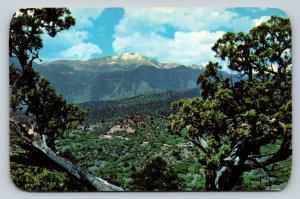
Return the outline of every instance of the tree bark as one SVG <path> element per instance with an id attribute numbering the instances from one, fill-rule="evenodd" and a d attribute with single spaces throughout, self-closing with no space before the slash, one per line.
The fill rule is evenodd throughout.
<path id="1" fill-rule="evenodd" d="M 214 171 L 206 170 L 205 177 L 206 182 L 205 183 L 205 191 L 216 191 L 217 189 L 215 185 L 215 180 L 216 174 L 215 176 L 216 172 Z"/>
<path id="2" fill-rule="evenodd" d="M 229 156 L 221 160 L 221 161 L 217 170 L 216 171 L 216 175 L 215 180 L 214 182 L 217 190 L 228 191 L 232 189 L 237 184 L 241 177 L 243 173 L 243 165 L 245 162 L 250 151 L 249 148 L 247 140 L 243 140 L 239 142 L 234 146 L 232 151 Z"/>
<path id="3" fill-rule="evenodd" d="M 236 184 L 237 184 L 241 177 L 243 172 L 241 168 L 236 166 L 227 166 L 223 165 L 225 166 L 220 166 L 216 172 L 216 177 L 214 182 L 217 190 L 226 191 L 232 190 Z"/>
<path id="4" fill-rule="evenodd" d="M 254 140 L 246 141 L 248 140 L 243 140 L 237 143 L 228 157 L 222 159 L 216 172 L 215 179 L 214 183 L 215 183 L 216 190 L 227 191 L 233 189 L 235 185 L 237 185 L 242 176 L 245 171 L 247 171 L 260 168 L 264 168 L 269 165 L 286 159 L 292 154 L 291 145 L 291 137 L 285 137 L 283 138 L 281 146 L 278 151 L 273 154 L 264 156 L 257 154 L 252 154 L 254 149 L 256 149 L 255 145 L 257 144 L 258 147 L 262 146 L 264 142 L 268 137 L 261 136 L 263 137 Z"/>

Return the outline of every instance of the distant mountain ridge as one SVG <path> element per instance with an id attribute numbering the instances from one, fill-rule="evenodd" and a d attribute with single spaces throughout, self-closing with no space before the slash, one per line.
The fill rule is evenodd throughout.
<path id="1" fill-rule="evenodd" d="M 75 70 L 81 70 L 95 72 L 105 72 L 122 71 L 126 71 L 135 69 L 142 65 L 152 66 L 156 68 L 166 69 L 171 68 L 175 68 L 183 64 L 175 63 L 162 63 L 157 61 L 138 54 L 131 52 L 123 53 L 119 55 L 108 56 L 97 58 L 90 59 L 86 61 L 74 60 L 58 60 L 50 62 L 43 64 L 43 66 L 48 67 L 54 67 L 60 65 L 68 66 Z M 194 64 L 193 65 L 189 65 L 186 67 L 194 68 L 203 69 L 203 66 Z"/>
<path id="2" fill-rule="evenodd" d="M 56 89 L 57 93 L 61 94 L 69 101 L 80 103 L 89 101 L 112 100 L 132 97 L 143 94 L 154 93 L 160 93 L 169 90 L 184 90 L 198 88 L 196 81 L 198 75 L 203 71 L 203 67 L 199 65 L 184 66 L 176 63 L 161 63 L 151 59 L 147 58 L 136 53 L 124 53 L 119 55 L 96 58 L 85 61 L 73 60 L 59 60 L 41 64 L 35 63 L 33 67 L 43 77 L 47 78 Z M 10 62 L 18 65 L 17 59 L 11 59 Z"/>

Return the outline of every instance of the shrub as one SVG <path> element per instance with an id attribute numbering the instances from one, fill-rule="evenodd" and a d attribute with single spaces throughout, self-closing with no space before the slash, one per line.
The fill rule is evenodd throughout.
<path id="1" fill-rule="evenodd" d="M 175 191 L 179 189 L 180 185 L 180 181 L 177 174 L 168 166 L 166 161 L 162 158 L 161 157 L 157 157 L 152 160 L 153 161 L 148 162 L 144 168 L 140 171 L 132 174 L 133 181 L 134 185 L 133 187 L 138 190 L 143 191 Z"/>
<path id="2" fill-rule="evenodd" d="M 19 188 L 25 191 L 65 191 L 69 190 L 69 188 L 68 175 L 65 173 L 53 170 L 49 170 L 45 168 L 36 167 L 32 166 L 26 166 L 12 162 L 10 164 L 10 170 L 11 178 L 15 185 Z"/>

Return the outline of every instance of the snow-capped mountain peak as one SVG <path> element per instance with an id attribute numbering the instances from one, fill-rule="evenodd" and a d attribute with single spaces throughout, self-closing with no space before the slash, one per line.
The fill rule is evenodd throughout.
<path id="1" fill-rule="evenodd" d="M 56 64 L 63 65 L 67 65 L 71 67 L 76 70 L 80 70 L 93 71 L 97 72 L 98 71 L 117 71 L 132 70 L 139 67 L 144 65 L 151 66 L 158 68 L 166 69 L 175 68 L 183 65 L 178 63 L 169 63 L 159 62 L 150 58 L 148 58 L 137 53 L 131 52 L 126 52 L 118 55 L 99 57 L 101 58 L 94 58 L 86 61 L 72 60 L 59 60 L 51 62 L 44 64 L 44 66 Z M 186 67 L 197 68 L 202 68 L 197 65 L 191 65 Z"/>

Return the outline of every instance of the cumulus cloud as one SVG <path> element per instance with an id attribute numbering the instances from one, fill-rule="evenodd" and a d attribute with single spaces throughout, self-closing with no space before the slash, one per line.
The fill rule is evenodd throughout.
<path id="1" fill-rule="evenodd" d="M 103 8 L 97 9 L 92 9 L 86 8 L 88 9 L 77 8 L 73 8 L 75 9 L 71 9 L 72 16 L 76 19 L 76 27 L 77 29 L 81 29 L 87 27 L 93 27 L 93 24 L 91 20 L 97 19 L 102 13 L 104 9 Z"/>
<path id="2" fill-rule="evenodd" d="M 257 19 L 254 19 L 253 22 L 253 26 L 257 26 L 264 22 L 268 21 L 271 17 L 269 16 L 263 16 Z"/>
<path id="3" fill-rule="evenodd" d="M 51 37 L 47 34 L 43 34 L 43 42 L 46 43 L 48 44 L 46 45 L 55 45 L 53 46 L 62 45 L 72 45 L 78 43 L 80 43 L 87 39 L 89 35 L 87 31 L 83 31 L 75 30 L 71 28 L 70 30 L 66 30 L 61 32 L 57 34 L 57 36 L 53 38 Z"/>
<path id="4" fill-rule="evenodd" d="M 45 34 L 44 33 L 43 38 L 44 46 L 48 46 L 47 47 L 48 52 L 42 52 L 42 56 L 43 54 L 42 60 L 49 61 L 61 59 L 71 59 L 86 60 L 92 58 L 92 55 L 97 54 L 99 55 L 102 54 L 102 49 L 94 43 L 88 42 L 89 37 L 89 33 L 87 31 L 83 31 L 71 29 L 64 31 L 60 32 L 57 36 L 53 38 Z"/>
<path id="5" fill-rule="evenodd" d="M 220 8 L 185 8 L 181 9 L 175 8 L 131 8 L 126 10 L 123 18 L 115 28 L 115 33 L 114 37 L 113 48 L 116 53 L 121 53 L 131 51 L 155 58 L 159 61 L 173 62 L 177 62 L 185 64 L 199 64 L 206 63 L 210 60 L 215 60 L 211 47 L 225 32 L 217 31 L 224 27 L 233 31 L 247 31 L 253 26 L 253 22 L 249 17 L 240 15 L 232 10 Z M 172 37 L 167 37 L 164 33 L 168 32 L 168 27 L 172 27 L 174 32 Z"/>
<path id="6" fill-rule="evenodd" d="M 211 49 L 212 45 L 225 33 L 219 30 L 239 32 L 242 31 L 247 32 L 253 27 L 258 25 L 267 20 L 271 17 L 266 16 L 256 19 L 252 19 L 248 16 L 244 16 L 238 13 L 234 9 L 218 8 L 137 8 L 125 9 L 124 17 L 120 20 L 119 24 L 115 26 L 115 33 L 114 37 L 113 48 L 116 53 L 121 53 L 131 51 L 155 58 L 159 61 L 173 62 L 177 62 L 185 64 L 202 64 L 215 59 L 214 54 Z M 173 33 L 168 32 L 171 26 Z M 167 34 L 172 34 L 171 36 Z"/>
<path id="7" fill-rule="evenodd" d="M 72 16 L 76 19 L 76 24 L 69 29 L 58 33 L 56 37 L 52 38 L 46 33 L 42 35 L 44 46 L 48 46 L 47 47 L 48 52 L 42 52 L 44 61 L 49 61 L 57 59 L 88 59 L 92 58 L 92 55 L 97 54 L 101 54 L 102 50 L 99 46 L 89 41 L 90 34 L 86 28 L 90 28 L 94 25 L 92 20 L 96 19 L 100 16 L 104 9 L 71 9 Z"/>
<path id="8" fill-rule="evenodd" d="M 116 27 L 116 33 L 119 35 L 127 35 L 138 30 L 142 30 L 145 32 L 151 31 L 154 32 L 165 32 L 165 25 L 168 24 L 182 32 L 190 31 L 216 30 L 219 28 L 225 26 L 234 30 L 239 31 L 249 29 L 251 26 L 251 19 L 246 16 L 242 16 L 237 13 L 227 9 L 221 8 L 180 8 L 182 9 L 174 8 L 130 8 L 125 10 L 124 17 Z"/>
<path id="9" fill-rule="evenodd" d="M 192 32 L 175 32 L 173 39 L 164 37 L 158 34 L 151 33 L 146 36 L 140 33 L 135 33 L 131 35 L 124 37 L 117 37 L 113 44 L 113 47 L 117 53 L 129 52 L 137 52 L 150 57 L 154 57 L 163 62 L 176 62 L 186 64 L 203 64 L 207 63 L 207 60 L 214 60 L 214 55 L 211 49 L 211 47 L 217 39 L 221 37 L 225 33 L 221 31 L 216 32 L 202 31 L 198 32 L 194 31 Z"/>
<path id="10" fill-rule="evenodd" d="M 79 60 L 87 60 L 91 58 L 93 54 L 100 54 L 102 53 L 102 49 L 101 49 L 96 45 L 92 43 L 88 42 L 89 43 L 78 43 L 63 51 L 59 53 L 59 57 L 60 59 Z"/>

